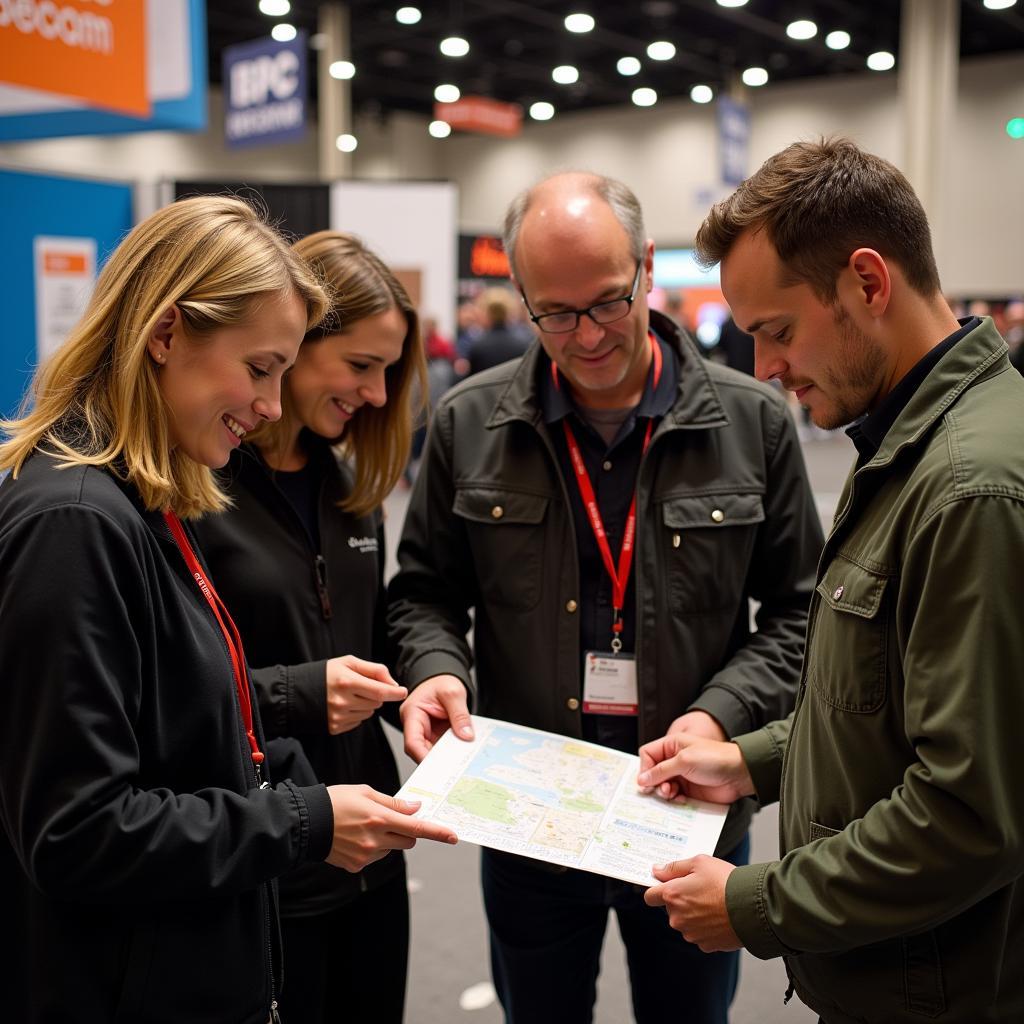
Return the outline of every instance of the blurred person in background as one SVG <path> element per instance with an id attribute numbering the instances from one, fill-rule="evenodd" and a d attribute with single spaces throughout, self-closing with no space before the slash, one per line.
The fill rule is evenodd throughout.
<path id="1" fill-rule="evenodd" d="M 385 264 L 353 235 L 323 230 L 294 243 L 293 250 L 326 286 L 331 303 L 323 321 L 306 335 L 283 385 L 281 420 L 252 432 L 232 457 L 220 480 L 233 507 L 198 523 L 197 533 L 222 594 L 233 609 L 249 658 L 264 725 L 269 736 L 296 738 L 320 782 L 368 785 L 385 794 L 398 789 L 397 769 L 379 714 L 406 697 L 385 666 L 384 528 L 381 505 L 407 464 L 411 434 L 411 389 L 424 383 L 424 361 L 417 315 L 405 290 Z M 354 876 L 312 863 L 280 878 L 282 929 L 287 968 L 281 1000 L 283 1019 L 312 1024 L 343 1020 L 359 1024 L 400 1024 L 403 1016 L 409 931 L 405 865 L 397 850 Z"/>
<path id="2" fill-rule="evenodd" d="M 526 331 L 511 322 L 513 298 L 505 288 L 494 288 L 485 293 L 481 299 L 485 315 L 485 331 L 471 343 L 468 356 L 469 373 L 473 374 L 523 356 L 532 341 L 532 332 Z"/>

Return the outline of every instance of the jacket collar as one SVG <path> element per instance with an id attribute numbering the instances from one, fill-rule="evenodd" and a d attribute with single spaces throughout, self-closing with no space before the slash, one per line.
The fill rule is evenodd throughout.
<path id="1" fill-rule="evenodd" d="M 650 310 L 650 326 L 657 335 L 673 347 L 679 360 L 679 374 L 678 395 L 658 432 L 670 429 L 707 429 L 727 426 L 729 421 L 716 387 L 710 376 L 707 363 L 688 334 L 667 316 L 655 310 Z M 546 371 L 550 361 L 536 339 L 521 360 L 508 384 L 500 396 L 485 426 L 490 430 L 519 419 L 539 428 L 542 422 L 542 409 L 539 388 L 539 374 Z"/>
<path id="2" fill-rule="evenodd" d="M 928 375 L 890 428 L 876 454 L 863 468 L 888 466 L 904 448 L 919 444 L 941 418 L 959 399 L 962 394 L 980 380 L 1000 370 L 1009 368 L 1006 343 L 998 333 L 991 318 L 986 316 L 980 324 L 949 350 Z"/>

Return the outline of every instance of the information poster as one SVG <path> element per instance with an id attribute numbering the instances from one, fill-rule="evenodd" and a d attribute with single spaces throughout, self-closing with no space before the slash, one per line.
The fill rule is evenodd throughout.
<path id="1" fill-rule="evenodd" d="M 37 355 L 40 362 L 52 355 L 63 343 L 84 312 L 94 286 L 96 277 L 97 253 L 96 242 L 93 238 L 45 236 L 39 235 L 34 237 L 34 251 Z"/>

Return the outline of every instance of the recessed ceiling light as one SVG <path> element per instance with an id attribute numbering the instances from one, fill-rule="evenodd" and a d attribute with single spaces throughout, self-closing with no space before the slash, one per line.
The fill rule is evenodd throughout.
<path id="1" fill-rule="evenodd" d="M 887 51 L 877 51 L 868 56 L 866 62 L 869 69 L 876 71 L 887 71 L 892 69 L 895 65 L 895 58 L 893 54 Z"/>
<path id="2" fill-rule="evenodd" d="M 625 76 L 632 76 L 638 74 L 641 69 L 641 62 L 635 57 L 627 56 L 619 59 L 616 66 L 619 73 Z"/>
<path id="3" fill-rule="evenodd" d="M 1006 9 L 1015 5 L 1016 0 L 983 0 L 984 6 L 989 9 L 994 10 L 1001 10 Z"/>
<path id="4" fill-rule="evenodd" d="M 749 0 L 717 0 L 718 5 L 723 7 L 730 8 L 743 7 Z"/>
<path id="5" fill-rule="evenodd" d="M 758 67 L 751 67 L 743 71 L 742 76 L 742 80 L 744 84 L 750 87 L 759 87 L 765 85 L 768 80 L 768 73 L 764 68 Z"/>
<path id="6" fill-rule="evenodd" d="M 826 46 L 834 50 L 839 50 L 844 49 L 850 45 L 851 39 L 849 33 L 843 30 L 836 30 L 828 33 L 825 38 Z"/>
<path id="7" fill-rule="evenodd" d="M 554 68 L 551 74 L 554 81 L 560 84 L 574 84 L 579 78 L 579 73 L 578 69 L 570 65 L 562 65 Z"/>
<path id="8" fill-rule="evenodd" d="M 468 41 L 461 37 L 453 36 L 444 39 L 440 42 L 439 47 L 442 54 L 449 57 L 461 57 L 466 55 L 469 51 L 470 47 Z"/>
<path id="9" fill-rule="evenodd" d="M 654 105 L 657 101 L 658 97 L 656 92 L 653 88 L 645 87 L 640 87 L 633 91 L 631 98 L 633 103 L 638 106 L 648 107 Z"/>
<path id="10" fill-rule="evenodd" d="M 555 108 L 551 103 L 544 101 L 538 101 L 531 104 L 529 111 L 530 117 L 535 120 L 542 121 L 550 120 L 553 116 L 555 112 Z"/>
<path id="11" fill-rule="evenodd" d="M 564 22 L 565 28 L 571 32 L 580 34 L 592 31 L 595 26 L 595 20 L 591 15 L 584 13 L 571 13 L 565 17 Z"/>
<path id="12" fill-rule="evenodd" d="M 274 40 L 281 42 L 287 42 L 296 38 L 297 32 L 296 28 L 292 25 L 288 23 L 279 23 L 271 30 L 271 35 Z"/>
<path id="13" fill-rule="evenodd" d="M 353 78 L 356 72 L 355 66 L 351 61 L 340 60 L 331 63 L 328 70 L 331 77 L 341 80 L 347 80 Z"/>
<path id="14" fill-rule="evenodd" d="M 418 23 L 421 19 L 421 12 L 418 8 L 411 6 L 403 6 L 397 10 L 395 16 L 397 21 L 402 24 L 411 25 Z"/>
<path id="15" fill-rule="evenodd" d="M 342 152 L 347 153 L 351 153 L 357 148 L 358 144 L 357 138 L 350 134 L 340 134 L 336 140 L 336 148 Z"/>
<path id="16" fill-rule="evenodd" d="M 815 37 L 817 33 L 817 25 L 811 20 L 802 19 L 791 22 L 786 28 L 786 32 L 789 37 L 795 40 L 807 40 Z"/>
<path id="17" fill-rule="evenodd" d="M 290 9 L 290 4 L 289 0 L 260 0 L 259 5 L 259 10 L 265 15 L 272 17 L 281 17 L 289 13 Z"/>
<path id="18" fill-rule="evenodd" d="M 713 89 L 705 84 L 698 84 L 693 87 L 690 92 L 690 96 L 692 101 L 699 104 L 705 104 L 710 102 L 714 97 Z"/>
<path id="19" fill-rule="evenodd" d="M 439 84 L 434 91 L 434 97 L 436 101 L 443 103 L 450 103 L 458 101 L 461 95 L 460 89 L 453 84 Z"/>
<path id="20" fill-rule="evenodd" d="M 676 48 L 674 44 L 669 41 L 660 40 L 650 43 L 647 48 L 647 54 L 652 60 L 663 61 L 671 60 L 676 55 Z"/>
<path id="21" fill-rule="evenodd" d="M 433 120 L 428 127 L 428 131 L 431 136 L 439 139 L 448 137 L 451 133 L 451 128 L 449 124 L 442 120 Z"/>

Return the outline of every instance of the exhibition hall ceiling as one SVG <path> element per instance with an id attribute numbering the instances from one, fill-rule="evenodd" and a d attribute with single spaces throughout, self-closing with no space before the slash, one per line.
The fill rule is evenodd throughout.
<path id="1" fill-rule="evenodd" d="M 521 104 L 527 112 L 537 102 L 549 104 L 556 113 L 631 103 L 635 90 L 653 90 L 657 99 L 688 96 L 708 100 L 748 69 L 763 69 L 751 80 L 774 82 L 824 75 L 869 74 L 868 58 L 884 69 L 888 53 L 899 59 L 900 0 L 727 0 L 728 6 L 714 0 L 466 0 L 411 3 L 421 14 L 417 22 L 405 25 L 395 17 L 403 2 L 349 0 L 353 112 L 384 116 L 395 110 L 431 114 L 438 84 L 455 85 L 462 92 Z M 264 37 L 281 22 L 307 32 L 316 46 L 318 0 L 261 0 L 266 9 L 291 7 L 285 15 L 269 16 L 260 11 L 260 0 L 207 0 L 210 81 L 221 81 L 221 53 L 227 45 Z M 961 55 L 968 56 L 1024 49 L 1024 0 L 1000 10 L 988 9 L 981 0 L 961 0 Z M 470 45 L 464 57 L 447 57 L 438 49 L 441 41 L 455 35 Z M 565 25 L 570 14 L 588 14 L 594 22 L 590 31 L 572 32 Z M 792 38 L 792 22 L 813 22 L 814 34 L 809 38 Z M 654 58 L 648 49 L 651 43 L 668 43 Z M 563 85 L 552 79 L 554 68 L 576 69 L 560 72 Z M 807 36 L 812 29 L 805 24 L 795 32 Z"/>

